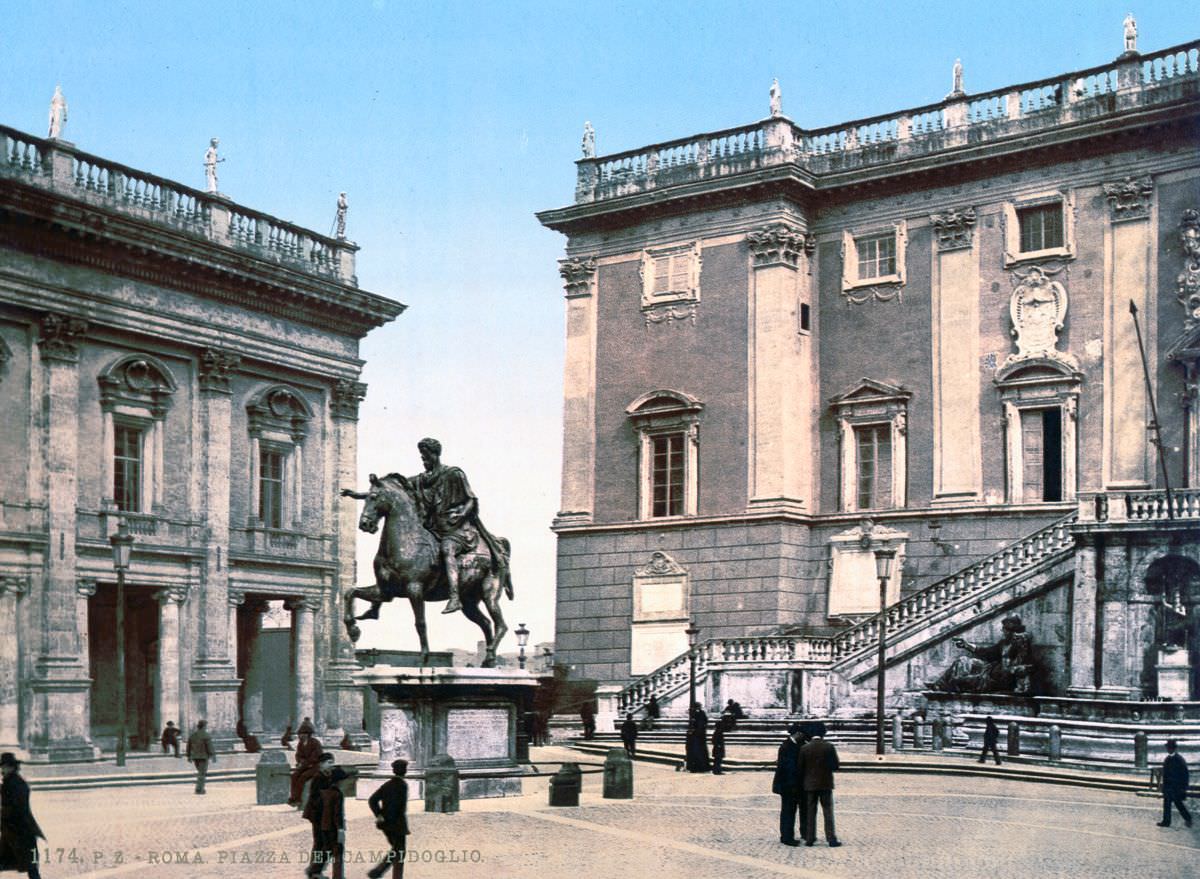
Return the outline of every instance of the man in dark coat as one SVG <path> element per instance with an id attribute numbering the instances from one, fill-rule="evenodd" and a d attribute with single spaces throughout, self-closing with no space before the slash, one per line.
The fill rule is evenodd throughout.
<path id="1" fill-rule="evenodd" d="M 839 769 L 840 763 L 835 747 L 824 740 L 826 729 L 824 723 L 817 723 L 812 729 L 812 738 L 799 752 L 799 773 L 803 783 L 806 816 L 805 843 L 809 847 L 815 843 L 817 802 L 820 803 L 824 821 L 824 833 L 830 847 L 837 847 L 841 845 L 836 836 L 833 809 L 834 772 Z"/>
<path id="2" fill-rule="evenodd" d="M 325 865 L 331 857 L 331 850 L 327 846 L 329 839 L 329 833 L 325 825 L 332 823 L 325 818 L 326 799 L 323 795 L 330 787 L 335 786 L 333 779 L 336 768 L 334 755 L 327 753 L 319 755 L 318 772 L 310 781 L 308 797 L 301 816 L 310 822 L 313 840 L 309 866 L 306 870 L 307 876 L 316 876 L 322 873 Z"/>
<path id="3" fill-rule="evenodd" d="M 186 748 L 186 758 L 194 764 L 197 774 L 195 789 L 195 794 L 205 794 L 205 781 L 210 761 L 215 763 L 216 755 L 211 738 L 206 729 L 206 720 L 200 719 L 197 723 L 195 731 L 189 736 Z"/>
<path id="4" fill-rule="evenodd" d="M 797 812 L 800 812 L 800 829 L 805 827 L 802 786 L 799 771 L 799 756 L 802 738 L 801 725 L 794 723 L 788 727 L 788 736 L 779 747 L 775 772 L 771 791 L 780 796 L 780 813 L 779 826 L 781 843 L 790 846 L 800 845 L 796 836 Z"/>
<path id="5" fill-rule="evenodd" d="M 296 764 L 291 775 L 291 783 L 288 804 L 297 807 L 301 804 L 304 784 L 314 777 L 318 771 L 319 758 L 324 753 L 322 743 L 312 733 L 312 727 L 302 725 L 298 735 L 299 740 L 295 751 Z"/>
<path id="6" fill-rule="evenodd" d="M 723 716 L 715 724 L 711 742 L 712 752 L 713 774 L 723 774 L 722 765 L 726 753 L 725 738 L 726 729 L 731 728 L 732 721 Z"/>
<path id="7" fill-rule="evenodd" d="M 699 704 L 693 703 L 690 713 L 685 745 L 686 768 L 688 772 L 699 773 L 708 773 L 712 768 L 709 760 L 707 736 L 707 715 Z"/>
<path id="8" fill-rule="evenodd" d="M 179 745 L 180 731 L 175 725 L 173 721 L 167 721 L 166 725 L 162 733 L 161 741 L 162 750 L 164 754 L 170 753 L 172 749 L 176 758 L 180 757 L 180 749 Z"/>
<path id="9" fill-rule="evenodd" d="M 983 747 L 978 762 L 983 764 L 990 749 L 994 757 L 996 765 L 1001 765 L 998 749 L 999 730 L 992 716 L 986 716 L 985 727 L 983 737 Z"/>
<path id="10" fill-rule="evenodd" d="M 1175 739 L 1169 739 L 1166 743 L 1167 757 L 1163 760 L 1162 777 L 1163 807 L 1163 819 L 1157 826 L 1170 827 L 1173 804 L 1178 809 L 1187 827 L 1192 827 L 1192 818 L 1185 804 L 1189 783 L 1189 773 L 1186 761 L 1177 751 L 1177 743 Z"/>
<path id="11" fill-rule="evenodd" d="M 654 729 L 657 721 L 661 715 L 661 710 L 656 695 L 652 694 L 649 701 L 646 706 L 645 729 L 650 730 Z"/>
<path id="12" fill-rule="evenodd" d="M 20 763 L 12 753 L 6 752 L 0 755 L 0 773 L 4 777 L 0 787 L 0 870 L 14 870 L 27 873 L 33 879 L 40 879 L 37 852 L 37 840 L 45 838 L 31 811 L 29 803 L 30 796 L 28 785 L 19 773 Z"/>
<path id="13" fill-rule="evenodd" d="M 378 879 L 384 875 L 390 865 L 393 869 L 393 879 L 401 879 L 406 851 L 406 836 L 409 832 L 406 813 L 408 792 L 407 783 L 404 779 L 408 764 L 406 760 L 399 759 L 392 762 L 393 777 L 387 781 L 370 796 L 367 803 L 375 817 L 376 825 L 384 834 L 390 846 L 387 856 L 368 872 L 368 876 Z"/>
<path id="14" fill-rule="evenodd" d="M 625 719 L 620 728 L 620 734 L 625 750 L 631 759 L 635 757 L 636 753 L 636 744 L 638 733 L 637 723 L 634 721 L 631 713 L 627 713 Z"/>
<path id="15" fill-rule="evenodd" d="M 583 730 L 583 735 L 584 739 L 588 740 L 592 739 L 595 733 L 595 710 L 590 699 L 582 703 L 580 709 L 580 714 Z"/>

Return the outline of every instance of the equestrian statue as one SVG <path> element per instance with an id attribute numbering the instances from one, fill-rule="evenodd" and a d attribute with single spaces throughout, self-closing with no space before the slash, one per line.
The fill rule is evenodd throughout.
<path id="1" fill-rule="evenodd" d="M 412 606 L 421 648 L 421 665 L 428 664 L 429 653 L 425 617 L 425 602 L 448 601 L 442 613 L 462 612 L 482 629 L 487 646 L 483 667 L 494 667 L 497 646 L 508 629 L 500 608 L 500 595 L 514 598 L 509 568 L 510 541 L 490 534 L 479 519 L 477 499 L 461 469 L 440 464 L 441 445 L 436 439 L 424 438 L 417 444 L 425 472 L 409 478 L 395 472 L 382 477 L 370 474 L 370 489 L 363 493 L 344 488 L 340 495 L 366 501 L 358 523 L 361 530 L 375 534 L 382 519 L 385 525 L 374 561 L 375 586 L 350 589 L 343 598 L 343 619 L 351 639 L 357 641 L 361 632 L 355 620 L 378 619 L 382 603 L 406 596 Z M 358 617 L 354 616 L 354 599 L 369 601 L 372 607 Z"/>

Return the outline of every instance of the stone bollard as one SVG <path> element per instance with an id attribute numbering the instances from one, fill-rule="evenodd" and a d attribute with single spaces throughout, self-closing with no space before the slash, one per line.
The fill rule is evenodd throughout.
<path id="1" fill-rule="evenodd" d="M 898 751 L 903 749 L 903 718 L 898 714 L 893 717 L 892 726 L 892 738 L 893 750 Z"/>
<path id="2" fill-rule="evenodd" d="M 603 798 L 612 799 L 633 799 L 633 765 L 628 755 L 623 748 L 614 748 L 609 750 L 605 761 L 603 777 Z"/>
<path id="3" fill-rule="evenodd" d="M 453 758 L 443 753 L 434 756 L 424 770 L 424 797 L 425 811 L 447 813 L 459 811 L 460 773 Z"/>
<path id="4" fill-rule="evenodd" d="M 1144 769 L 1148 767 L 1148 740 L 1144 731 L 1139 731 L 1135 734 L 1134 741 L 1134 752 L 1135 768 Z"/>
<path id="5" fill-rule="evenodd" d="M 1020 743 L 1020 726 L 1016 721 L 1010 721 L 1007 726 L 1007 756 L 1019 756 L 1021 752 Z"/>
<path id="6" fill-rule="evenodd" d="M 551 778 L 549 790 L 549 805 L 559 807 L 578 806 L 582 780 L 582 773 L 577 763 L 564 763 L 558 772 Z"/>
<path id="7" fill-rule="evenodd" d="M 1061 741 L 1062 735 L 1060 727 L 1056 724 L 1049 726 L 1048 745 L 1048 755 L 1050 761 L 1057 761 L 1061 760 L 1062 746 Z"/>
<path id="8" fill-rule="evenodd" d="M 269 805 L 286 803 L 290 795 L 291 769 L 286 752 L 279 750 L 263 751 L 255 768 L 256 786 L 256 801 L 258 805 Z"/>
<path id="9" fill-rule="evenodd" d="M 944 744 L 945 724 L 942 718 L 938 717 L 932 721 L 932 750 L 939 751 L 943 750 Z"/>

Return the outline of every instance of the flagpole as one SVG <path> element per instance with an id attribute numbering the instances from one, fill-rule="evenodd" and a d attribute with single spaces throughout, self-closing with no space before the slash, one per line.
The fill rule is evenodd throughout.
<path id="1" fill-rule="evenodd" d="M 1157 449 L 1159 462 L 1165 489 L 1168 519 L 1174 519 L 1173 500 L 1166 460 L 1166 453 L 1162 438 L 1161 431 L 1149 369 L 1138 317 L 1138 310 L 1134 302 L 1130 299 L 1129 308 L 1134 323 L 1141 359 L 1146 387 L 1152 413 L 1152 421 L 1150 426 L 1154 432 L 1154 443 Z"/>

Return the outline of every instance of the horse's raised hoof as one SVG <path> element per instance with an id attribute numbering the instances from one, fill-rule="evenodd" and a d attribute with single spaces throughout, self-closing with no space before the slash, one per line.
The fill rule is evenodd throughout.
<path id="1" fill-rule="evenodd" d="M 372 604 L 370 608 L 362 614 L 355 617 L 356 620 L 378 620 L 380 613 L 380 607 L 376 604 Z"/>
<path id="2" fill-rule="evenodd" d="M 357 642 L 361 635 L 361 629 L 356 625 L 350 625 L 348 628 L 348 634 L 352 642 Z"/>

